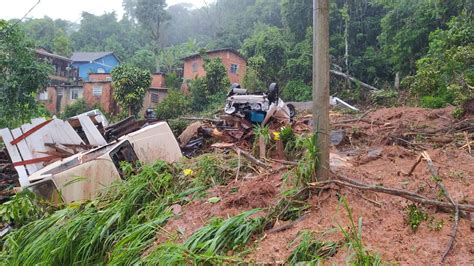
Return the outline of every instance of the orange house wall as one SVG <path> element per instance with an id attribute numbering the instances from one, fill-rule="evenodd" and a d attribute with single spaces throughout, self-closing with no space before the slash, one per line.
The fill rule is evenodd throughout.
<path id="1" fill-rule="evenodd" d="M 236 54 L 229 51 L 222 51 L 208 54 L 209 58 L 214 58 L 218 57 L 221 58 L 223 64 L 226 68 L 227 73 L 230 83 L 241 83 L 246 72 L 247 63 L 244 59 Z M 188 59 L 184 63 L 184 67 L 183 76 L 184 80 L 190 80 L 194 79 L 198 77 L 203 77 L 207 74 L 204 69 L 204 61 L 200 56 L 196 56 Z M 237 74 L 230 73 L 230 68 L 232 64 L 238 64 L 238 69 Z M 198 67 L 197 71 L 195 72 L 192 71 L 192 64 L 197 63 Z"/>

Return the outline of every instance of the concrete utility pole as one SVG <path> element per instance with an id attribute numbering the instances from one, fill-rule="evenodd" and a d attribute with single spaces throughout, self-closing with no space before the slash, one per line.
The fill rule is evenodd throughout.
<path id="1" fill-rule="evenodd" d="M 328 180 L 330 171 L 329 166 L 329 81 L 329 5 L 328 0 L 313 0 L 313 111 L 314 129 L 317 136 L 317 142 L 319 169 L 318 167 L 316 176 L 318 180 Z"/>

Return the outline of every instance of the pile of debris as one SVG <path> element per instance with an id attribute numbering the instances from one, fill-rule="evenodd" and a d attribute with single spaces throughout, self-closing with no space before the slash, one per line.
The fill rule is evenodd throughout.
<path id="1" fill-rule="evenodd" d="M 5 147 L 0 152 L 0 197 L 7 198 L 13 192 L 12 187 L 26 187 L 31 185 L 30 177 L 44 168 L 57 162 L 81 153 L 92 151 L 97 148 L 104 147 L 116 141 L 123 136 L 129 134 L 149 125 L 157 123 L 157 120 L 135 120 L 132 116 L 110 126 L 106 117 L 98 110 L 93 110 L 65 120 L 55 118 L 47 120 L 43 118 L 34 118 L 31 122 L 14 129 L 0 129 L 0 135 Z"/>

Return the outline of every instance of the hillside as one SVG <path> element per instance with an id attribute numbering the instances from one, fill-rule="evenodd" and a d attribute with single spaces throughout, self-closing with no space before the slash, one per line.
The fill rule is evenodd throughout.
<path id="1" fill-rule="evenodd" d="M 454 220 L 452 211 L 418 203 L 396 196 L 357 189 L 334 183 L 313 183 L 309 186 L 296 183 L 302 176 L 297 172 L 305 157 L 298 162 L 270 160 L 263 161 L 267 167 L 262 167 L 236 155 L 231 148 L 208 148 L 202 155 L 168 166 L 162 163 L 144 167 L 136 174 L 97 200 L 77 206 L 71 205 L 12 233 L 6 242 L 1 256 L 11 263 L 33 260 L 37 262 L 66 264 L 70 262 L 123 264 L 136 263 L 221 263 L 225 262 L 284 263 L 297 248 L 304 250 L 295 255 L 293 262 L 321 260 L 328 264 L 360 263 L 365 259 L 374 262 L 409 264 L 438 264 L 448 246 Z M 416 108 L 384 108 L 364 113 L 363 117 L 334 112 L 331 116 L 334 129 L 344 131 L 344 137 L 331 150 L 332 180 L 352 179 L 360 182 L 409 191 L 424 197 L 448 204 L 436 183 L 443 183 L 456 203 L 472 207 L 474 191 L 472 180 L 474 169 L 463 132 L 472 132 L 472 116 L 458 121 L 450 116 L 451 108 L 436 110 Z M 461 211 L 456 240 L 445 261 L 449 264 L 473 264 L 473 222 L 467 212 Z M 426 151 L 439 174 L 434 178 L 425 161 L 421 161 L 409 176 L 408 173 L 422 151 Z M 304 135 L 311 127 L 303 126 L 309 117 L 302 115 L 292 127 Z M 305 250 L 315 239 L 319 248 Z M 235 143 L 241 148 L 245 143 Z"/>

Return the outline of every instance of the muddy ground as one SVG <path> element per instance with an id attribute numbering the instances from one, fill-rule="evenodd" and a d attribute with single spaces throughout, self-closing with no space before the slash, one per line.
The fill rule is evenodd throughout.
<path id="1" fill-rule="evenodd" d="M 332 148 L 332 170 L 335 174 L 356 179 L 364 182 L 409 190 L 434 199 L 444 200 L 440 195 L 425 162 L 421 162 L 410 177 L 406 175 L 422 151 L 428 152 L 447 189 L 455 200 L 460 203 L 474 204 L 474 156 L 468 153 L 464 131 L 473 132 L 469 117 L 459 120 L 452 118 L 450 108 L 431 110 L 416 108 L 386 108 L 355 115 L 346 115 L 335 112 L 331 114 L 333 129 L 343 132 L 343 140 Z M 384 262 L 406 265 L 425 264 L 438 264 L 449 242 L 454 215 L 442 212 L 433 207 L 422 208 L 428 215 L 428 219 L 422 222 L 415 233 L 407 224 L 407 207 L 411 202 L 400 197 L 348 188 L 333 185 L 319 194 L 311 196 L 309 210 L 288 229 L 276 232 L 268 231 L 248 245 L 249 253 L 246 258 L 250 262 L 274 264 L 284 262 L 294 247 L 290 245 L 302 229 L 324 234 L 323 240 L 338 240 L 343 238 L 337 225 L 348 228 L 348 215 L 339 202 L 341 195 L 346 197 L 356 220 L 362 218 L 363 241 L 367 249 L 380 255 Z M 271 207 L 278 201 L 284 187 L 283 170 L 279 173 L 236 180 L 225 186 L 216 187 L 208 191 L 206 197 L 183 206 L 165 228 L 174 238 L 185 239 L 213 217 L 228 217 L 249 209 Z M 461 219 L 455 244 L 446 261 L 447 264 L 474 265 L 474 223 L 467 219 Z M 344 264 L 352 253 L 346 246 L 326 263 Z M 222 200 L 217 203 L 209 203 L 206 199 L 217 196 Z M 274 228 L 290 222 L 277 221 Z M 472 132 L 468 137 L 473 138 Z"/>

